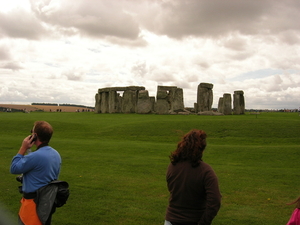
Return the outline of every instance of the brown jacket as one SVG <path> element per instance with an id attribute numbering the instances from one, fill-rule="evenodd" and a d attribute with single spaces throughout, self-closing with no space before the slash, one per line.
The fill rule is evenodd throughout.
<path id="1" fill-rule="evenodd" d="M 180 162 L 175 165 L 170 164 L 168 168 L 166 177 L 168 189 L 170 193 L 169 203 L 166 214 L 166 220 L 171 222 L 180 223 L 197 223 L 200 225 L 209 225 L 217 214 L 221 204 L 221 196 L 217 177 L 210 165 L 201 161 L 199 166 L 194 168 L 192 167 L 190 162 L 184 161 L 186 162 Z"/>

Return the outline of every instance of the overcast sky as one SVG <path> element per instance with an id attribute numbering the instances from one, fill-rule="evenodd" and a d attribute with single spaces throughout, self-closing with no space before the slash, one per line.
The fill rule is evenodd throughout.
<path id="1" fill-rule="evenodd" d="M 151 96 L 156 96 L 157 85 L 176 86 L 183 89 L 185 106 L 190 107 L 197 101 L 197 86 L 203 82 L 213 84 L 214 101 L 212 107 L 217 107 L 219 98 L 225 93 L 232 93 L 236 90 L 244 90 L 246 109 L 255 108 L 265 109 L 300 108 L 300 0 L 294 0 L 126 0 L 0 0 L 0 103 L 29 104 L 33 102 L 66 103 L 94 106 L 98 88 L 123 86 L 144 86 Z"/>

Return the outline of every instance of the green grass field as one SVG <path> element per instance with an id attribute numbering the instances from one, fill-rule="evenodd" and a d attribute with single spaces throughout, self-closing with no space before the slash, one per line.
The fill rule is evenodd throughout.
<path id="1" fill-rule="evenodd" d="M 66 225 L 98 224 L 109 225 L 155 225 L 163 224 L 166 207 L 168 203 L 168 192 L 166 187 L 165 174 L 169 161 L 169 155 L 175 148 L 182 134 L 194 128 L 205 130 L 208 134 L 207 145 L 203 159 L 213 167 L 219 178 L 222 195 L 222 207 L 212 224 L 221 225 L 267 225 L 286 224 L 294 208 L 285 204 L 300 196 L 300 116 L 296 113 L 263 113 L 259 115 L 217 116 L 176 115 L 105 114 L 83 113 L 39 113 L 26 114 L 22 113 L 0 113 L 1 128 L 0 133 L 0 171 L 1 175 L 0 192 L 0 201 L 11 214 L 17 215 L 21 196 L 17 190 L 19 183 L 15 180 L 16 176 L 9 173 L 11 159 L 17 152 L 25 136 L 29 135 L 34 121 L 45 120 L 51 123 L 54 129 L 54 134 L 50 144 L 61 153 L 63 163 L 59 179 L 69 181 L 71 195 L 66 205 L 58 209 L 53 218 L 53 224 Z"/>

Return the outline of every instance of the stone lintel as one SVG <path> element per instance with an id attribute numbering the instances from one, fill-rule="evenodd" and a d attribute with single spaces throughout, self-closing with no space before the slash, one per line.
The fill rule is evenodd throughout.
<path id="1" fill-rule="evenodd" d="M 158 85 L 157 90 L 161 90 L 166 91 L 173 90 L 179 88 L 176 86 L 159 86 Z"/>
<path id="2" fill-rule="evenodd" d="M 236 90 L 238 91 L 234 91 L 234 94 L 243 95 L 245 93 L 241 90 Z"/>
<path id="3" fill-rule="evenodd" d="M 126 87 L 114 87 L 102 88 L 98 89 L 98 93 L 106 92 L 115 91 L 125 91 L 129 90 L 134 91 L 145 90 L 145 87 L 139 86 L 128 86 Z"/>
<path id="4" fill-rule="evenodd" d="M 200 87 L 202 88 L 206 88 L 211 89 L 213 88 L 213 84 L 209 83 L 200 83 Z"/>

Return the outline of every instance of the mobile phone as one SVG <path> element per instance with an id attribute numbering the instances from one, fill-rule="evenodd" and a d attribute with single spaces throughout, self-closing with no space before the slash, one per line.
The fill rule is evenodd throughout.
<path id="1" fill-rule="evenodd" d="M 37 139 L 37 138 L 36 134 L 33 134 L 33 135 L 32 134 L 30 138 L 33 136 L 32 140 L 31 139 L 31 143 L 35 142 Z"/>

